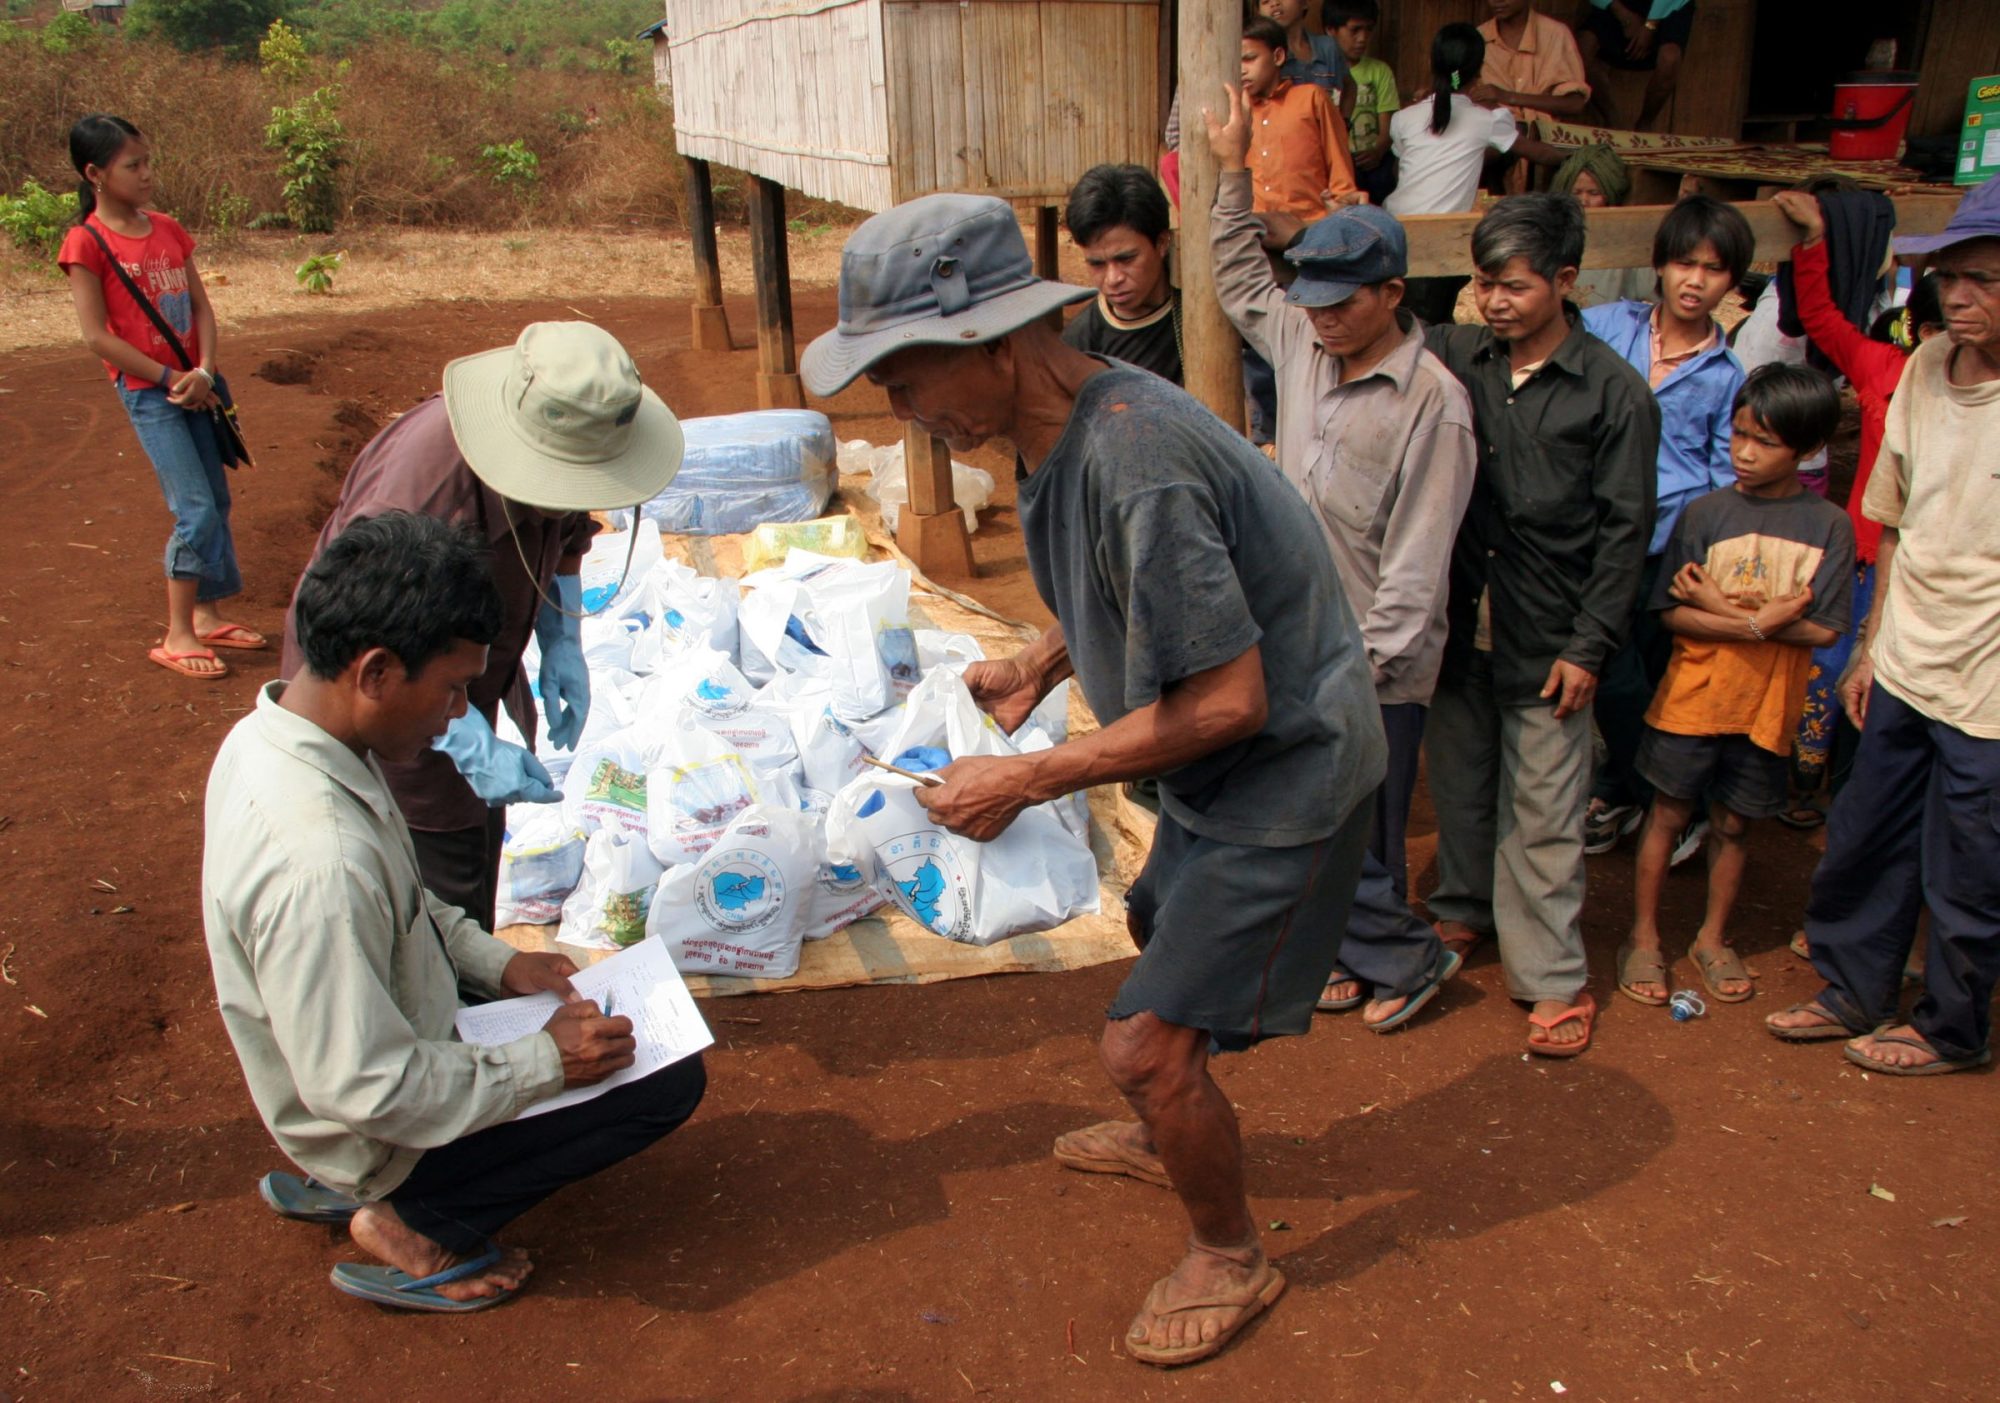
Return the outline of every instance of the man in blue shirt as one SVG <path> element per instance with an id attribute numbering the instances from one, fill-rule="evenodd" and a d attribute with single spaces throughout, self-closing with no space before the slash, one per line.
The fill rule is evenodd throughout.
<path id="1" fill-rule="evenodd" d="M 1736 208 L 1706 196 L 1692 196 L 1673 207 L 1656 232 L 1653 255 L 1660 302 L 1622 301 L 1585 309 L 1582 323 L 1649 380 L 1661 413 L 1656 512 L 1639 599 L 1650 599 L 1672 529 L 1689 501 L 1735 482 L 1731 456 L 1731 405 L 1746 375 L 1712 314 L 1741 278 L 1754 252 L 1754 234 Z M 1606 747 L 1586 819 L 1586 853 L 1606 852 L 1639 823 L 1648 793 L 1633 768 L 1645 711 L 1664 672 L 1672 641 L 1652 611 L 1641 609 L 1626 644 L 1606 663 L 1593 711 Z M 1697 821 L 1675 846 L 1675 863 L 1697 851 L 1707 826 Z"/>

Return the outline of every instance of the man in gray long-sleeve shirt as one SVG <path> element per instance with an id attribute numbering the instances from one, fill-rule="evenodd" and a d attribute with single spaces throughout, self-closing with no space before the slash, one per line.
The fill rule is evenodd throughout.
<path id="1" fill-rule="evenodd" d="M 1405 837 L 1425 720 L 1444 650 L 1451 545 L 1472 490 L 1476 456 L 1471 407 L 1464 389 L 1424 346 L 1422 325 L 1399 307 L 1407 261 L 1404 233 L 1392 215 L 1366 205 L 1347 207 L 1308 227 L 1285 256 L 1300 270 L 1288 293 L 1278 286 L 1262 248 L 1245 158 L 1250 133 L 1234 91 L 1227 124 L 1208 117 L 1209 138 L 1223 170 L 1210 226 L 1218 295 L 1236 330 L 1275 367 L 1278 387 L 1277 463 L 1305 498 L 1326 536 L 1345 592 L 1359 618 L 1390 750 L 1387 778 L 1376 795 L 1373 837 L 1336 966 L 1320 1004 L 1329 1012 L 1352 1007 L 1374 990 L 1362 1020 L 1380 1032 L 1402 1025 L 1456 968 L 1459 960 L 1408 907 Z"/>

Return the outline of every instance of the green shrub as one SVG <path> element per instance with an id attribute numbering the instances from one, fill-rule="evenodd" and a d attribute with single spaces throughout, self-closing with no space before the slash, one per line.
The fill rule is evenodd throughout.
<path id="1" fill-rule="evenodd" d="M 295 278 L 306 293 L 316 295 L 331 294 L 334 274 L 344 259 L 343 251 L 313 255 L 306 259 L 295 271 Z"/>
<path id="2" fill-rule="evenodd" d="M 125 31 L 135 39 L 159 35 L 186 53 L 215 47 L 243 53 L 256 43 L 280 13 L 284 0 L 140 0 L 131 10 Z"/>
<path id="3" fill-rule="evenodd" d="M 0 194 L 0 224 L 17 246 L 53 261 L 68 229 L 74 222 L 78 211 L 78 195 L 74 192 L 58 193 L 47 190 L 32 178 L 25 179 L 16 195 Z"/>
<path id="4" fill-rule="evenodd" d="M 252 202 L 248 197 L 238 194 L 225 182 L 214 192 L 207 209 L 207 219 L 212 241 L 229 243 L 245 227 L 251 216 Z"/>
<path id="5" fill-rule="evenodd" d="M 481 149 L 480 156 L 495 184 L 512 191 L 523 199 L 531 196 L 540 180 L 540 161 L 536 153 L 518 138 L 504 144 L 489 144 Z"/>
<path id="6" fill-rule="evenodd" d="M 336 86 L 320 87 L 293 104 L 274 107 L 266 133 L 266 145 L 280 152 L 279 174 L 285 179 L 282 194 L 292 225 L 303 233 L 331 233 L 340 208 L 335 177 L 345 158 L 345 132 L 338 115 L 340 91 Z"/>
<path id="7" fill-rule="evenodd" d="M 70 54 L 93 45 L 97 39 L 96 27 L 86 14 L 74 11 L 64 11 L 53 18 L 40 31 L 39 40 L 45 52 L 60 56 Z"/>
<path id="8" fill-rule="evenodd" d="M 265 78 L 282 90 L 288 90 L 298 85 L 308 73 L 309 61 L 304 41 L 298 32 L 286 24 L 283 18 L 273 20 L 258 48 L 261 70 Z"/>

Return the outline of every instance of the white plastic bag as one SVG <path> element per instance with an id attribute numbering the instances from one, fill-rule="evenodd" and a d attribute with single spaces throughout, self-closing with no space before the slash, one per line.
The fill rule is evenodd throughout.
<path id="1" fill-rule="evenodd" d="M 839 452 L 840 471 L 849 474 L 869 474 L 866 490 L 878 502 L 885 527 L 892 533 L 896 530 L 901 508 L 909 500 L 904 444 L 877 446 L 858 438 L 842 443 Z M 990 473 L 953 459 L 952 470 L 954 503 L 963 511 L 968 534 L 978 529 L 978 512 L 989 504 L 996 484 Z"/>
<path id="2" fill-rule="evenodd" d="M 663 870 L 641 836 L 602 831 L 592 834 L 586 842 L 581 881 L 562 906 L 560 940 L 588 948 L 620 948 L 637 942 L 647 934 L 647 915 Z"/>
<path id="3" fill-rule="evenodd" d="M 829 679 L 834 686 L 833 707 L 844 721 L 873 717 L 907 694 L 920 676 L 916 645 L 908 615 L 909 572 L 892 562 L 868 563 L 793 550 L 784 565 L 746 577 L 747 594 L 740 609 L 742 666 L 752 681 L 766 682 L 779 671 Z"/>
<path id="4" fill-rule="evenodd" d="M 641 519 L 636 543 L 626 531 L 598 532 L 580 564 L 581 605 L 587 614 L 620 617 L 642 603 L 641 587 L 655 566 L 665 557 L 657 524 Z M 628 552 L 631 566 L 627 571 Z"/>
<path id="5" fill-rule="evenodd" d="M 736 815 L 701 861 L 671 867 L 659 881 L 646 924 L 647 933 L 666 942 L 676 967 L 684 973 L 709 973 L 759 978 L 787 978 L 798 970 L 801 944 L 814 917 L 822 841 L 815 816 L 767 805 L 755 805 Z"/>
<path id="6" fill-rule="evenodd" d="M 861 866 L 829 860 L 821 864 L 815 878 L 812 901 L 803 938 L 809 941 L 823 939 L 881 907 L 886 902 Z M 823 827 L 818 834 L 824 843 Z"/>
<path id="7" fill-rule="evenodd" d="M 709 647 L 734 660 L 738 647 L 738 589 L 734 581 L 704 577 L 676 559 L 663 559 L 651 569 L 642 588 L 642 615 L 645 629 L 634 644 L 633 669 L 640 672 L 654 671 L 680 652 Z"/>
<path id="8" fill-rule="evenodd" d="M 520 924 L 547 925 L 559 920 L 564 901 L 580 883 L 585 855 L 585 834 L 564 817 L 562 804 L 513 805 L 507 809 L 507 827 L 501 854 L 494 921 L 495 929 Z"/>
<path id="9" fill-rule="evenodd" d="M 828 858 L 869 871 L 879 892 L 933 932 L 961 942 L 985 946 L 1018 933 L 1049 929 L 1076 915 L 1098 910 L 1098 870 L 1085 836 L 1072 831 L 1049 804 L 1027 808 L 999 838 L 981 844 L 936 826 L 913 794 L 919 782 L 894 775 L 872 773 L 849 782 L 835 798 L 827 819 Z M 942 748 L 953 757 L 1016 754 L 1012 744 L 977 706 L 957 674 L 943 668 L 930 673 L 908 699 L 902 724 L 886 746 L 891 758 L 917 746 Z"/>
<path id="10" fill-rule="evenodd" d="M 647 826 L 647 749 L 641 727 L 626 726 L 601 740 L 581 747 L 562 780 L 564 816 L 589 836 L 605 829 L 615 833 L 637 834 L 643 842 Z"/>
<path id="11" fill-rule="evenodd" d="M 720 739 L 698 727 L 673 730 L 647 777 L 647 839 L 656 858 L 664 865 L 692 863 L 704 856 L 732 821 L 752 806 L 768 798 L 792 808 L 799 807 L 787 784 L 758 776 L 748 761 Z"/>
<path id="12" fill-rule="evenodd" d="M 647 684 L 640 707 L 649 717 L 671 717 L 676 728 L 698 727 L 709 732 L 745 758 L 760 774 L 795 782 L 799 758 L 789 722 L 783 714 L 761 704 L 763 700 L 726 656 L 712 649 L 700 648 L 675 656 Z"/>

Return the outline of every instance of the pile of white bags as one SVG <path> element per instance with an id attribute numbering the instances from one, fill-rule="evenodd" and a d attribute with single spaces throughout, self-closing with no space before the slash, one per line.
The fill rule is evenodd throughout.
<path id="1" fill-rule="evenodd" d="M 950 756 L 1010 754 L 1045 747 L 1060 737 L 1067 689 L 1059 689 L 1011 739 L 977 708 L 957 674 L 982 653 L 976 639 L 910 627 L 907 570 L 793 550 L 783 563 L 737 581 L 705 578 L 663 553 L 656 524 L 642 517 L 636 533 L 602 532 L 583 566 L 585 600 L 597 610 L 580 626 L 591 680 L 591 710 L 575 752 L 551 750 L 543 727 L 537 750 L 563 793 L 560 803 L 509 809 L 498 924 L 560 922 L 564 942 L 606 949 L 660 937 L 682 971 L 783 979 L 797 970 L 802 942 L 827 936 L 890 901 L 944 937 L 982 945 L 1097 909 L 1098 884 L 1081 796 L 1030 809 L 995 843 L 975 844 L 932 825 L 905 781 L 864 764 L 864 754 L 891 758 L 919 745 Z M 540 663 L 532 644 L 523 666 L 533 679 Z M 502 718 L 502 738 L 519 740 Z"/>

